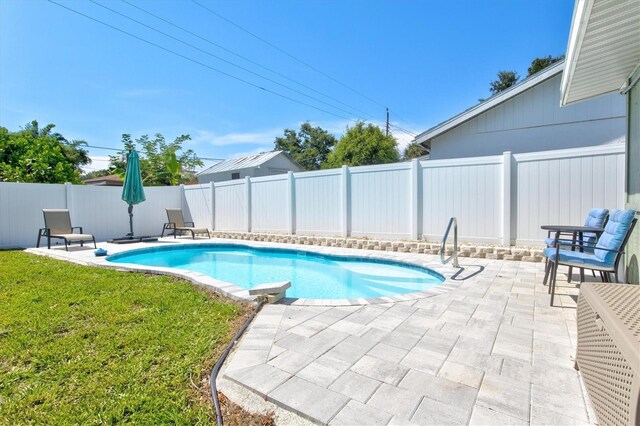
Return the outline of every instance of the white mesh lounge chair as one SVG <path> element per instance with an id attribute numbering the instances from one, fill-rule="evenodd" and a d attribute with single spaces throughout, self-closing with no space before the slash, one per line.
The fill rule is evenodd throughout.
<path id="1" fill-rule="evenodd" d="M 195 228 L 193 222 L 185 222 L 183 216 L 182 209 L 176 208 L 171 208 L 166 210 L 168 219 L 168 222 L 164 224 L 161 236 L 163 238 L 165 230 L 173 230 L 173 235 L 175 239 L 179 232 L 181 236 L 185 232 L 191 233 L 192 239 L 195 239 L 195 234 L 207 234 L 208 239 L 211 237 L 207 228 Z M 189 223 L 192 226 L 188 226 Z"/>
<path id="2" fill-rule="evenodd" d="M 51 248 L 51 238 L 63 239 L 65 244 L 65 248 L 68 252 L 68 244 L 78 242 L 83 246 L 84 242 L 92 241 L 96 249 L 95 237 L 91 234 L 83 234 L 83 227 L 72 227 L 71 224 L 69 210 L 65 209 L 43 209 L 45 227 L 38 232 L 37 247 L 40 246 L 41 237 L 46 237 L 48 250 Z M 74 229 L 78 229 L 80 233 L 74 233 Z"/>

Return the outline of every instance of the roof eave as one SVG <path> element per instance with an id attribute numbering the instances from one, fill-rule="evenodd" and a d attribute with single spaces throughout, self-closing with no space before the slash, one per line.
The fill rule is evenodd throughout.
<path id="1" fill-rule="evenodd" d="M 429 141 L 445 132 L 470 120 L 488 110 L 520 94 L 534 86 L 562 72 L 564 63 L 562 61 L 558 61 L 543 70 L 515 85 L 493 96 L 487 100 L 445 121 L 418 135 L 413 141 L 422 144 Z"/>

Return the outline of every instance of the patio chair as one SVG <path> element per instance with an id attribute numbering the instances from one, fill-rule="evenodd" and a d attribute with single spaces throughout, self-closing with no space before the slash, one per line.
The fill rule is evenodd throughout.
<path id="1" fill-rule="evenodd" d="M 605 209 L 591 208 L 584 222 L 584 226 L 603 228 L 608 220 L 609 210 Z M 593 245 L 597 242 L 598 236 L 594 233 L 584 233 L 582 236 L 582 240 L 589 245 Z M 548 247 L 555 247 L 556 243 L 555 236 L 551 237 L 553 232 L 549 231 L 544 243 Z M 570 235 L 561 235 L 561 241 L 568 241 L 568 244 L 577 243 L 577 239 L 574 240 L 573 235 L 569 234 Z M 549 271 L 548 258 L 545 267 L 545 275 L 544 284 L 546 284 Z M 584 282 L 584 269 L 580 268 L 581 281 Z M 571 282 L 572 268 L 569 268 L 568 281 Z M 593 249 L 582 249 L 588 251 L 593 251 Z M 570 238 L 569 240 L 565 240 L 564 236 Z M 595 272 L 593 272 L 594 278 L 595 276 Z"/>
<path id="2" fill-rule="evenodd" d="M 65 249 L 67 252 L 69 243 L 79 242 L 82 247 L 86 241 L 93 241 L 94 248 L 97 248 L 95 238 L 92 234 L 83 234 L 83 227 L 72 227 L 68 209 L 43 209 L 45 228 L 41 228 L 38 233 L 37 246 L 39 248 L 42 236 L 47 237 L 47 248 L 51 249 L 51 238 L 63 239 L 65 244 Z M 73 233 L 77 229 L 80 233 Z"/>
<path id="3" fill-rule="evenodd" d="M 175 239 L 178 232 L 182 235 L 185 232 L 190 232 L 193 240 L 195 238 L 195 234 L 202 234 L 206 233 L 208 238 L 211 238 L 207 228 L 195 228 L 193 222 L 184 221 L 182 209 L 178 208 L 170 208 L 166 209 L 168 220 L 163 226 L 161 237 L 164 237 L 164 232 L 167 230 L 172 230 Z M 188 226 L 189 223 L 192 226 Z"/>
<path id="4" fill-rule="evenodd" d="M 596 244 L 587 244 L 583 241 L 569 244 L 569 241 L 556 241 L 555 246 L 545 249 L 543 253 L 551 265 L 551 281 L 549 287 L 549 292 L 551 296 L 550 304 L 553 305 L 558 266 L 561 265 L 577 267 L 602 272 L 605 282 L 611 282 L 610 274 L 613 273 L 615 277 L 615 282 L 618 282 L 618 268 L 624 249 L 637 222 L 635 210 L 616 210 L 611 211 L 603 234 L 598 239 Z M 574 251 L 561 247 L 583 248 L 592 250 Z"/>

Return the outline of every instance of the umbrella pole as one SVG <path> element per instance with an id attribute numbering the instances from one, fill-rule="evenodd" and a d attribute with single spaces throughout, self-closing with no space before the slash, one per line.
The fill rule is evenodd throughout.
<path id="1" fill-rule="evenodd" d="M 133 204 L 129 204 L 128 209 L 129 219 L 130 231 L 127 235 L 127 237 L 132 237 L 134 236 L 133 229 L 133 225 L 132 221 L 133 215 Z"/>

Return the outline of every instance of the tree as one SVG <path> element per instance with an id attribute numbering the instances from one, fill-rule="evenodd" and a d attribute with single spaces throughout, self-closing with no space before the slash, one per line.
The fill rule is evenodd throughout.
<path id="1" fill-rule="evenodd" d="M 24 131 L 29 132 L 34 138 L 41 137 L 50 137 L 58 141 L 62 148 L 63 153 L 67 160 L 73 164 L 75 169 L 80 173 L 82 173 L 82 166 L 90 164 L 91 162 L 88 151 L 82 147 L 89 145 L 83 140 L 76 140 L 68 141 L 61 133 L 51 131 L 55 128 L 55 124 L 49 124 L 41 128 L 40 128 L 37 120 L 34 120 L 24 126 Z"/>
<path id="2" fill-rule="evenodd" d="M 403 159 L 407 160 L 420 157 L 428 154 L 430 152 L 424 147 L 417 142 L 413 142 L 405 147 L 403 154 Z"/>
<path id="3" fill-rule="evenodd" d="M 514 71 L 500 71 L 496 74 L 498 78 L 490 83 L 490 91 L 493 96 L 500 92 L 516 84 L 519 78 L 518 74 Z"/>
<path id="4" fill-rule="evenodd" d="M 390 163 L 399 161 L 399 154 L 397 148 L 397 142 L 391 135 L 385 136 L 379 127 L 372 124 L 365 125 L 363 122 L 358 122 L 354 127 L 347 127 L 346 132 L 339 141 L 334 149 L 328 156 L 325 168 L 331 168 L 340 167 L 343 165 L 353 166 L 368 165 Z"/>
<path id="5" fill-rule="evenodd" d="M 80 183 L 80 170 L 65 155 L 62 145 L 57 138 L 47 132 L 41 133 L 28 128 L 17 132 L 9 132 L 5 127 L 0 127 L 0 180 L 7 182 L 54 183 Z"/>
<path id="6" fill-rule="evenodd" d="M 305 170 L 319 170 L 327 160 L 328 155 L 337 142 L 336 138 L 327 131 L 319 127 L 312 127 L 310 123 L 306 122 L 301 125 L 299 132 L 291 129 L 284 129 L 284 137 L 276 137 L 274 144 L 276 150 L 282 150 L 286 152 Z"/>
<path id="7" fill-rule="evenodd" d="M 558 61 L 563 60 L 565 56 L 561 55 L 555 57 L 549 56 L 536 58 L 531 62 L 531 66 L 528 68 L 528 72 L 527 77 L 528 77 L 540 71 Z"/>
<path id="8" fill-rule="evenodd" d="M 143 183 L 147 186 L 153 186 L 174 185 L 192 180 L 193 176 L 192 172 L 195 167 L 204 165 L 191 149 L 183 151 L 182 144 L 191 139 L 189 135 L 178 136 L 173 142 L 167 143 L 163 135 L 157 133 L 152 140 L 146 134 L 133 141 L 130 134 L 122 134 L 122 142 L 125 148 L 118 155 L 110 156 L 110 172 L 124 177 L 126 166 L 126 155 L 129 150 L 140 148 L 140 166 Z"/>

